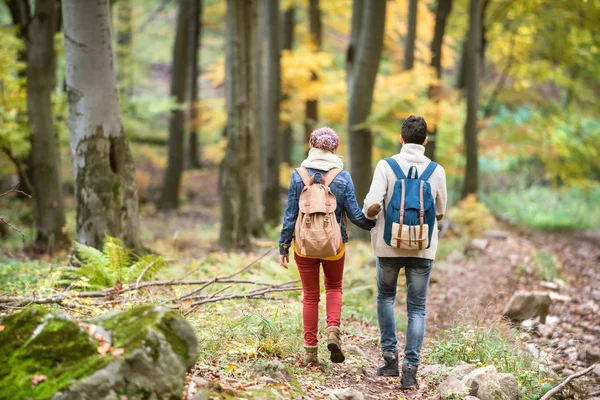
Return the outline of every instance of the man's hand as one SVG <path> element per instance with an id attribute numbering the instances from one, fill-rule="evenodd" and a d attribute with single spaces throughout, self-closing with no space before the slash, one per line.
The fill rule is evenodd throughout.
<path id="1" fill-rule="evenodd" d="M 380 211 L 381 209 L 381 205 L 378 203 L 377 203 L 370 206 L 367 211 L 367 216 L 370 220 L 371 219 L 375 218 Z"/>
<path id="2" fill-rule="evenodd" d="M 289 254 L 282 254 L 279 259 L 280 265 L 286 269 L 288 269 L 289 258 Z"/>

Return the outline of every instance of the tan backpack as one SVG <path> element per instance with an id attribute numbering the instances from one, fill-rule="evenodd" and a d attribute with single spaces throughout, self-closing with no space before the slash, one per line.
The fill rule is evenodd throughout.
<path id="1" fill-rule="evenodd" d="M 296 169 L 302 179 L 305 186 L 300 195 L 299 202 L 299 212 L 295 227 L 295 251 L 302 256 L 317 258 L 324 258 L 337 255 L 341 251 L 343 243 L 340 225 L 337 220 L 335 213 L 337 206 L 337 201 L 329 186 L 343 169 L 337 168 L 330 170 L 324 177 L 318 171 L 312 178 L 304 167 Z M 321 183 L 317 184 L 314 181 L 317 174 L 322 176 Z"/>

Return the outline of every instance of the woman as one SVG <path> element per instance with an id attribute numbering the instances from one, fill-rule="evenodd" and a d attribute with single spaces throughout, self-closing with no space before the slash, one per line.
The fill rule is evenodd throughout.
<path id="1" fill-rule="evenodd" d="M 342 243 L 340 252 L 332 257 L 315 258 L 301 256 L 296 245 L 294 258 L 298 267 L 303 287 L 303 309 L 305 356 L 303 365 L 319 364 L 318 353 L 318 305 L 320 297 L 320 266 L 322 265 L 325 277 L 328 345 L 332 362 L 340 363 L 346 360 L 341 350 L 340 331 L 340 318 L 342 302 L 342 282 L 345 258 L 345 244 L 348 240 L 346 223 L 342 219 L 342 212 L 345 212 L 353 223 L 362 229 L 371 230 L 376 222 L 367 219 L 357 204 L 353 183 L 349 173 L 342 170 L 328 186 L 338 202 L 335 215 L 341 230 Z M 338 135 L 333 129 L 325 127 L 313 131 L 310 137 L 310 149 L 308 157 L 300 164 L 317 183 L 332 169 L 343 168 L 342 159 L 335 154 L 339 145 Z M 284 268 L 288 268 L 289 254 L 299 210 L 300 195 L 305 185 L 298 171 L 294 171 L 290 183 L 288 198 L 279 245 L 280 251 L 280 263 Z"/>

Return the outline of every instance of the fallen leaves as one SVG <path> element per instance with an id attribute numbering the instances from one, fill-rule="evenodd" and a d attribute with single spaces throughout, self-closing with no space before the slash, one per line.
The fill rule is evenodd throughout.
<path id="1" fill-rule="evenodd" d="M 36 375 L 34 376 L 33 376 L 31 381 L 33 386 L 37 386 L 40 383 L 48 379 L 49 378 L 45 375 Z"/>

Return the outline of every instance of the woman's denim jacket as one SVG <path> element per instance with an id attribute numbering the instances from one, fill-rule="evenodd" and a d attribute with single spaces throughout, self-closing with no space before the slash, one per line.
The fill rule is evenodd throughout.
<path id="1" fill-rule="evenodd" d="M 348 237 L 345 222 L 342 218 L 342 211 L 345 211 L 350 220 L 359 227 L 366 230 L 372 229 L 375 225 L 375 221 L 367 219 L 357 203 L 354 186 L 350 174 L 346 171 L 342 171 L 334 180 L 330 185 L 331 192 L 335 195 L 338 205 L 335 212 L 337 220 L 340 223 L 343 242 L 348 243 Z M 300 194 L 304 188 L 304 184 L 298 172 L 294 170 L 291 180 L 289 190 L 287 207 L 285 211 L 279 244 L 280 254 L 288 254 L 294 234 L 295 226 L 299 211 L 299 200 Z M 314 169 L 307 168 L 310 176 L 318 172 L 324 177 L 328 172 Z M 315 182 L 320 184 L 320 177 L 316 177 Z"/>

